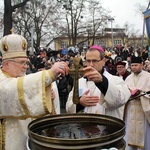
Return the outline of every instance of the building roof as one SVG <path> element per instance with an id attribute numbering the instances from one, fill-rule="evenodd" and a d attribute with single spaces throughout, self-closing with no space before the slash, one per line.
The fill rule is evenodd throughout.
<path id="1" fill-rule="evenodd" d="M 113 28 L 113 32 L 124 32 L 125 30 L 125 28 Z M 105 28 L 104 31 L 107 32 L 111 32 L 112 29 L 110 28 Z"/>

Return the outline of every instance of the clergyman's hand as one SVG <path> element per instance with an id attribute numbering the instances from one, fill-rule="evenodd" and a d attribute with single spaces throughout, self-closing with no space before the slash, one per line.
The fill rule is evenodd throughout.
<path id="1" fill-rule="evenodd" d="M 84 73 L 84 77 L 87 77 L 89 81 L 94 81 L 92 82 L 98 83 L 103 81 L 103 78 L 101 74 L 94 68 L 90 66 L 83 68 Z"/>
<path id="2" fill-rule="evenodd" d="M 86 91 L 85 91 L 81 97 L 80 100 L 80 104 L 85 107 L 88 106 L 97 106 L 95 105 L 99 102 L 99 98 L 100 97 L 96 96 L 89 95 L 90 89 Z"/>
<path id="3" fill-rule="evenodd" d="M 64 76 L 68 74 L 68 70 L 69 70 L 67 63 L 62 61 L 63 62 L 55 62 L 51 68 L 51 72 L 52 71 L 55 78 L 57 78 L 59 75 Z"/>

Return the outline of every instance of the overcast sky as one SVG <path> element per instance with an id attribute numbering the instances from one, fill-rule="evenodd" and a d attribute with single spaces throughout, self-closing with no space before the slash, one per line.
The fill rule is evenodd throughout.
<path id="1" fill-rule="evenodd" d="M 112 11 L 111 16 L 114 17 L 115 21 L 114 19 L 113 27 L 115 27 L 116 24 L 120 26 L 120 27 L 124 27 L 122 26 L 127 22 L 131 23 L 129 24 L 134 24 L 136 29 L 138 29 L 140 30 L 140 34 L 142 34 L 143 30 L 143 17 L 139 14 L 136 12 L 137 8 L 137 4 L 139 4 L 143 6 L 147 6 L 144 8 L 147 8 L 148 4 L 148 0 L 101 0 L 102 6 L 105 8 L 107 8 Z"/>
<path id="2" fill-rule="evenodd" d="M 113 27 L 116 27 L 114 26 L 119 25 L 119 27 L 123 27 L 123 25 L 127 22 L 128 22 L 135 25 L 135 28 L 140 30 L 139 34 L 142 34 L 143 30 L 143 17 L 139 14 L 136 12 L 137 8 L 137 4 L 140 4 L 145 6 L 146 8 L 148 5 L 148 0 L 101 0 L 102 6 L 107 9 L 108 9 L 112 12 L 111 15 L 115 19 L 113 23 Z M 0 0 L 0 9 L 2 9 L 3 4 L 3 0 Z M 111 28 L 111 23 L 110 26 Z"/>

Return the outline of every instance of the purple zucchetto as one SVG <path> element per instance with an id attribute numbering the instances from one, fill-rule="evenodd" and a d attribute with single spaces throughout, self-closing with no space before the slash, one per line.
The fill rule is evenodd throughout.
<path id="1" fill-rule="evenodd" d="M 102 47 L 95 45 L 92 46 L 88 49 L 95 49 L 99 51 L 104 52 L 104 49 Z"/>

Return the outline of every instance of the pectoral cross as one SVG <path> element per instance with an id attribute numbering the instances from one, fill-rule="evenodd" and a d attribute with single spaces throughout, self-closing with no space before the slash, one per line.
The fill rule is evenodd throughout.
<path id="1" fill-rule="evenodd" d="M 75 57 L 74 59 L 73 68 L 72 66 L 69 70 L 69 74 L 73 77 L 74 81 L 73 85 L 74 83 L 73 96 L 73 102 L 74 104 L 78 104 L 79 102 L 79 92 L 78 88 L 79 90 L 78 84 L 78 80 L 81 76 L 83 73 L 82 67 L 83 68 L 80 63 L 81 59 L 82 58 Z"/>

